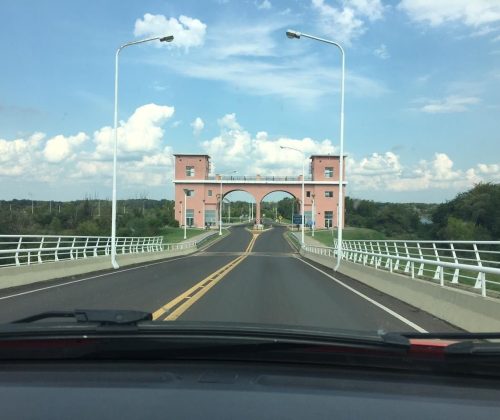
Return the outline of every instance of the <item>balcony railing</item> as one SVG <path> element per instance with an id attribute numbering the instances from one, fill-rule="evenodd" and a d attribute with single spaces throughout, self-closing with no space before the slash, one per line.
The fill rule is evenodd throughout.
<path id="1" fill-rule="evenodd" d="M 286 182 L 288 181 L 293 182 L 301 181 L 301 176 L 253 176 L 240 175 L 236 176 L 222 176 L 222 181 L 262 181 L 271 182 L 275 181 Z M 206 178 L 209 180 L 220 181 L 220 177 L 211 175 Z M 304 179 L 306 181 L 312 181 L 312 176 L 307 174 Z"/>

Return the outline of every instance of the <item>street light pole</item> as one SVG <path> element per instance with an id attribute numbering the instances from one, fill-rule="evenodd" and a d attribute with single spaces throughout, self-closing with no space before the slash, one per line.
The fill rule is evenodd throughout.
<path id="1" fill-rule="evenodd" d="M 286 33 L 287 37 L 291 39 L 298 39 L 304 37 L 332 45 L 338 48 L 341 54 L 341 94 L 340 127 L 340 156 L 339 163 L 340 167 L 339 174 L 339 186 L 338 209 L 338 224 L 337 228 L 338 232 L 338 236 L 337 261 L 334 269 L 336 272 L 339 268 L 342 257 L 342 240 L 343 218 L 343 180 L 344 164 L 343 160 L 344 154 L 344 98 L 345 76 L 345 52 L 343 48 L 339 43 L 292 30 L 287 30 Z"/>
<path id="2" fill-rule="evenodd" d="M 120 51 L 129 46 L 140 44 L 156 40 L 163 42 L 171 42 L 175 38 L 170 34 L 169 36 L 159 37 L 154 37 L 131 42 L 129 42 L 121 46 L 116 50 L 115 59 L 115 81 L 114 112 L 114 140 L 113 163 L 112 199 L 111 242 L 111 263 L 114 269 L 120 268 L 116 260 L 116 219 L 117 201 L 116 203 L 117 195 L 116 189 L 117 179 L 117 162 L 118 140 L 118 80 L 119 58 Z"/>
<path id="3" fill-rule="evenodd" d="M 222 180 L 223 176 L 224 175 L 220 174 L 220 199 L 219 218 L 219 236 L 223 235 L 222 234 L 222 203 L 223 199 L 222 188 Z M 231 174 L 238 172 L 235 170 L 236 171 L 232 171 Z"/>
<path id="4" fill-rule="evenodd" d="M 314 237 L 315 229 L 315 217 L 316 219 L 315 212 L 316 212 L 315 207 L 315 194 L 312 194 L 312 215 L 311 219 L 312 227 L 312 237 Z"/>
<path id="5" fill-rule="evenodd" d="M 187 238 L 187 195 L 189 191 L 190 190 L 184 189 L 184 240 L 188 239 Z"/>
<path id="6" fill-rule="evenodd" d="M 222 234 L 222 203 L 223 199 L 222 192 L 222 175 L 220 175 L 220 194 L 219 201 L 220 199 L 219 212 L 219 236 L 223 235 Z"/>
<path id="7" fill-rule="evenodd" d="M 305 218 L 305 166 L 305 157 L 302 151 L 298 149 L 292 147 L 286 146 L 280 146 L 281 149 L 289 149 L 301 153 L 302 157 L 302 180 L 301 203 L 302 222 L 301 227 L 301 244 L 304 245 L 305 243 L 305 230 L 304 226 Z M 292 222 L 293 224 L 293 219 Z"/>

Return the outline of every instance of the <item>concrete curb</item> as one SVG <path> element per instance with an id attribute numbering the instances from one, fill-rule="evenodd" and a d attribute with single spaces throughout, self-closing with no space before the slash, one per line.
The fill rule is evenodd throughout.
<path id="1" fill-rule="evenodd" d="M 83 258 L 76 260 L 70 260 L 55 262 L 48 262 L 41 264 L 35 264 L 28 266 L 0 268 L 0 290 L 20 286 L 41 282 L 97 272 L 113 269 L 110 262 L 110 256 L 93 257 Z M 227 229 L 222 236 L 214 240 L 209 239 L 219 233 L 217 231 L 211 232 L 199 240 L 208 241 L 199 248 L 195 247 L 176 251 L 164 251 L 147 253 L 117 254 L 117 261 L 120 267 L 124 267 L 181 256 L 192 254 L 204 249 L 228 235 Z M 198 239 L 192 238 L 184 242 L 189 242 Z"/>
<path id="2" fill-rule="evenodd" d="M 500 331 L 500 301 L 496 299 L 485 297 L 466 291 L 439 285 L 426 280 L 414 279 L 400 274 L 392 273 L 350 262 L 342 261 L 339 272 L 386 294 L 396 298 L 467 331 L 476 332 L 491 332 Z M 336 262 L 335 258 L 308 253 L 301 250 L 300 254 L 305 258 L 332 269 Z"/>
<path id="3" fill-rule="evenodd" d="M 93 257 L 83 258 L 76 260 L 71 260 L 55 262 L 50 262 L 19 267 L 8 267 L 0 269 L 0 289 L 4 289 L 19 286 L 89 273 L 112 269 L 109 256 Z M 174 251 L 165 251 L 150 253 L 144 253 L 117 255 L 117 262 L 121 267 L 138 264 L 190 254 L 196 252 L 198 248 L 191 248 L 186 250 Z"/>

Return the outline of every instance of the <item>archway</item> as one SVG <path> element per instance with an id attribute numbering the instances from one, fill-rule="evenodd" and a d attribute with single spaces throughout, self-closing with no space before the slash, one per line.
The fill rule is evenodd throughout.
<path id="1" fill-rule="evenodd" d="M 292 193 L 284 189 L 278 189 L 269 192 L 262 197 L 260 203 L 261 214 L 263 223 L 267 223 L 273 221 L 291 224 L 293 220 L 293 216 L 300 213 L 300 199 Z"/>
<path id="2" fill-rule="evenodd" d="M 231 224 L 246 223 L 250 223 L 255 219 L 256 209 L 256 201 L 254 195 L 244 189 L 236 189 L 237 188 L 223 192 L 222 209 L 222 223 L 226 225 Z"/>

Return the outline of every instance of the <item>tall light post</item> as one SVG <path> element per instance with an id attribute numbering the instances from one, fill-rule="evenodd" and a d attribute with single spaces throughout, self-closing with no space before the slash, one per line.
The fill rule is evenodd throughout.
<path id="1" fill-rule="evenodd" d="M 338 209 L 338 238 L 337 261 L 334 270 L 337 271 L 340 265 L 342 257 L 342 237 L 343 215 L 343 176 L 344 166 L 343 162 L 344 152 L 344 97 L 345 75 L 345 52 L 343 48 L 339 43 L 329 40 L 324 39 L 292 30 L 287 30 L 286 33 L 287 37 L 291 39 L 299 39 L 303 37 L 329 44 L 338 48 L 341 54 L 341 90 L 340 129 L 340 156 L 339 163 L 340 167 L 339 174 L 339 186 Z"/>
<path id="2" fill-rule="evenodd" d="M 315 229 L 315 218 L 316 220 L 315 211 L 316 213 L 315 206 L 315 194 L 312 194 L 312 216 L 311 220 L 312 228 L 312 237 L 314 237 Z"/>
<path id="3" fill-rule="evenodd" d="M 187 239 L 187 197 L 190 193 L 191 192 L 187 189 L 182 190 L 184 191 L 184 240 Z"/>
<path id="4" fill-rule="evenodd" d="M 286 146 L 280 146 L 281 149 L 289 149 L 301 153 L 302 157 L 302 181 L 301 202 L 302 200 L 301 207 L 302 218 L 301 229 L 301 244 L 304 245 L 305 243 L 305 226 L 304 228 L 305 220 L 305 157 L 302 151 L 298 149 L 292 147 Z M 292 222 L 293 224 L 293 219 Z"/>
<path id="5" fill-rule="evenodd" d="M 116 50 L 115 59 L 115 86 L 114 109 L 114 141 L 113 164 L 112 201 L 111 242 L 111 261 L 113 268 L 117 269 L 119 266 L 116 260 L 116 217 L 117 201 L 116 203 L 117 195 L 116 191 L 117 173 L 117 161 L 118 139 L 118 79 L 119 59 L 119 55 L 122 50 L 127 47 L 152 41 L 158 40 L 161 42 L 171 42 L 174 38 L 172 34 L 167 36 L 159 37 L 155 37 L 129 42 L 121 46 Z"/>
<path id="6" fill-rule="evenodd" d="M 221 173 L 220 178 L 220 198 L 219 217 L 219 236 L 223 235 L 222 234 L 222 203 L 223 199 L 222 188 L 222 182 L 223 176 Z M 232 171 L 231 174 L 238 172 L 235 170 L 236 171 Z"/>

